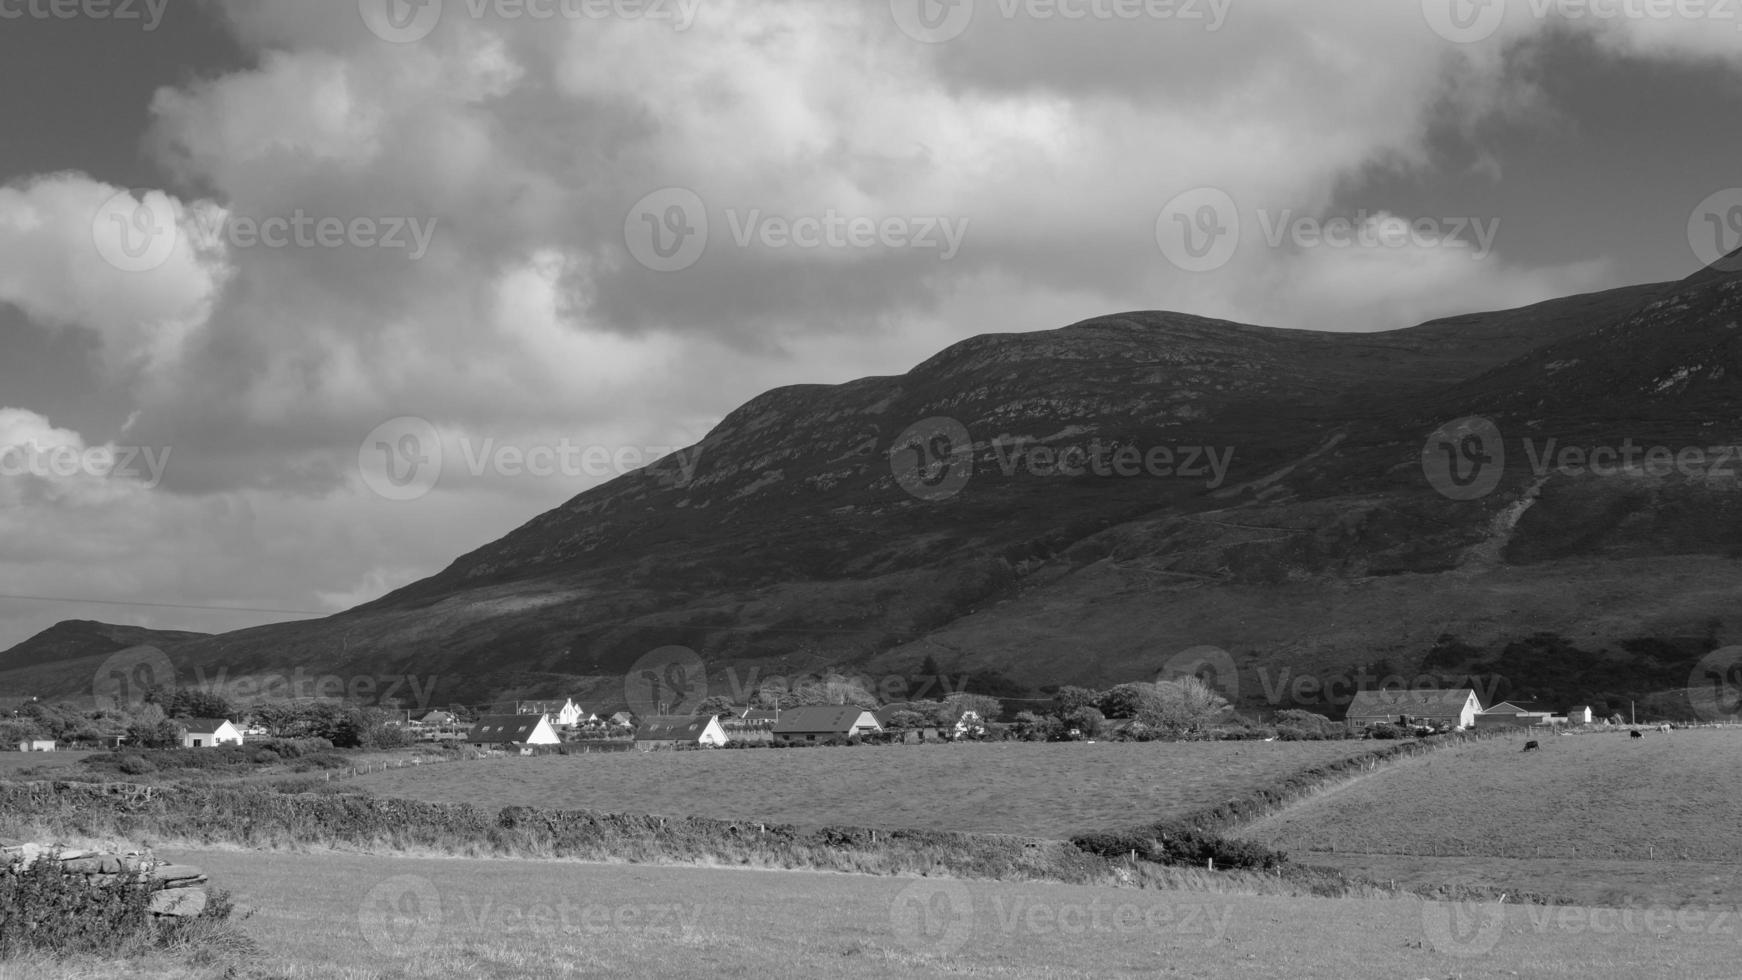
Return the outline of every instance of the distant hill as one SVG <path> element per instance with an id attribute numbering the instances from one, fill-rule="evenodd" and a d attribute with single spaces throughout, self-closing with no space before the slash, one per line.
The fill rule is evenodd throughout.
<path id="1" fill-rule="evenodd" d="M 1706 649 L 1742 635 L 1742 480 L 1699 468 L 1662 474 L 1532 467 L 1536 453 L 1634 443 L 1672 448 L 1742 445 L 1742 276 L 1714 268 L 1679 282 L 1629 287 L 1372 335 L 1281 330 L 1155 311 L 1102 317 L 1054 331 L 980 336 L 951 347 L 902 376 L 776 389 L 732 412 L 692 451 L 585 493 L 419 582 L 336 617 L 191 639 L 164 649 L 188 669 L 420 677 L 442 702 L 572 693 L 596 711 L 622 703 L 624 675 L 647 652 L 673 644 L 694 648 L 708 664 L 710 691 L 740 696 L 764 677 L 830 667 L 878 675 L 973 674 L 980 689 L 1015 696 L 1063 683 L 1100 684 L 1150 677 L 1179 651 L 1208 644 L 1231 653 L 1243 702 L 1335 708 L 1297 683 L 1303 674 L 1319 684 L 1376 664 L 1400 673 L 1515 662 L 1528 647 L 1609 664 L 1578 696 L 1635 694 L 1683 675 Z M 1436 428 L 1468 415 L 1490 419 L 1505 451 L 1488 492 L 1466 500 L 1443 492 L 1422 462 Z M 1051 475 L 1047 453 L 1104 451 L 1109 475 Z M 1119 477 L 1111 453 L 1128 447 L 1150 466 Z M 0 669 L 46 665 L 52 656 L 0 655 Z M 973 448 L 948 455 L 964 432 Z"/>

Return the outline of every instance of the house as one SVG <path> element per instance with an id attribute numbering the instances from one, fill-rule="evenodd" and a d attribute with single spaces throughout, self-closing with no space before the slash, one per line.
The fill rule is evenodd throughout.
<path id="1" fill-rule="evenodd" d="M 51 739 L 23 740 L 18 743 L 18 752 L 52 752 L 56 750 L 56 741 Z"/>
<path id="2" fill-rule="evenodd" d="M 767 731 L 773 728 L 779 717 L 778 709 L 748 708 L 734 709 L 734 713 L 726 718 L 723 722 L 728 731 Z"/>
<path id="3" fill-rule="evenodd" d="M 633 728 L 636 724 L 633 714 L 627 711 L 619 711 L 610 716 L 608 720 L 609 725 L 615 727 L 620 727 Z"/>
<path id="4" fill-rule="evenodd" d="M 882 727 L 871 711 L 852 705 L 821 705 L 793 708 L 782 711 L 773 729 L 775 744 L 780 745 L 806 745 L 842 743 L 855 736 L 870 732 L 882 732 Z"/>
<path id="5" fill-rule="evenodd" d="M 416 724 L 429 727 L 452 727 L 458 723 L 458 717 L 451 712 L 440 710 L 433 710 L 414 720 Z"/>
<path id="6" fill-rule="evenodd" d="M 1476 724 L 1478 728 L 1520 727 L 1564 723 L 1565 719 L 1554 715 L 1550 709 L 1536 702 L 1522 701 L 1503 701 L 1483 710 L 1477 717 Z"/>
<path id="7" fill-rule="evenodd" d="M 514 707 L 514 714 L 531 714 L 544 715 L 557 727 L 573 727 L 594 716 L 584 710 L 569 697 L 561 701 L 550 700 L 534 701 L 516 701 Z"/>
<path id="8" fill-rule="evenodd" d="M 241 745 L 244 741 L 244 735 L 233 723 L 225 719 L 197 718 L 175 719 L 182 733 L 182 748 L 213 747 L 224 745 Z"/>
<path id="9" fill-rule="evenodd" d="M 560 739 L 547 716 L 542 714 L 510 714 L 486 716 L 479 719 L 470 729 L 465 741 L 477 748 L 507 750 L 529 755 L 534 746 L 559 744 Z"/>
<path id="10" fill-rule="evenodd" d="M 1357 692 L 1350 702 L 1344 722 L 1351 731 L 1379 724 L 1438 725 L 1459 728 L 1468 728 L 1474 725 L 1482 706 L 1474 691 L 1468 688 L 1453 689 L 1420 689 L 1410 690 L 1388 689 Z"/>
<path id="11" fill-rule="evenodd" d="M 718 716 L 710 715 L 705 717 L 677 716 L 650 716 L 642 720 L 635 733 L 635 746 L 639 751 L 707 747 L 717 748 L 726 745 L 727 736 Z"/>
<path id="12" fill-rule="evenodd" d="M 1578 705 L 1568 709 L 1567 717 L 1569 724 L 1580 725 L 1592 724 L 1594 720 L 1594 711 L 1589 705 Z"/>

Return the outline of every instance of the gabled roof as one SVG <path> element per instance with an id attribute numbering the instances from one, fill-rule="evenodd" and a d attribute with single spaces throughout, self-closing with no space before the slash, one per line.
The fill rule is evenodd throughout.
<path id="1" fill-rule="evenodd" d="M 1400 715 L 1414 717 L 1458 717 L 1474 691 L 1467 688 L 1454 689 L 1384 690 L 1356 692 L 1346 712 L 1348 717 L 1367 717 Z M 1480 709 L 1479 698 L 1476 706 Z"/>
<path id="2" fill-rule="evenodd" d="M 190 733 L 215 733 L 223 726 L 231 723 L 225 719 L 203 718 L 180 718 L 174 719 L 175 723 L 183 727 Z"/>
<path id="3" fill-rule="evenodd" d="M 801 707 L 784 710 L 774 728 L 775 733 L 819 733 L 846 734 L 865 717 L 869 717 L 873 724 L 877 724 L 875 716 L 867 709 L 858 706 L 822 705 Z"/>
<path id="4" fill-rule="evenodd" d="M 541 723 L 545 723 L 544 715 L 501 714 L 482 717 L 470 729 L 467 740 L 476 743 L 519 743 L 528 741 Z"/>
<path id="5" fill-rule="evenodd" d="M 662 741 L 666 740 L 687 741 L 698 740 L 718 717 L 710 715 L 702 717 L 680 716 L 650 716 L 642 720 L 635 733 L 636 741 Z"/>
<path id="6" fill-rule="evenodd" d="M 1520 700 L 1505 700 L 1483 709 L 1485 713 L 1493 714 L 1532 713 L 1552 713 L 1551 707 L 1540 702 Z"/>

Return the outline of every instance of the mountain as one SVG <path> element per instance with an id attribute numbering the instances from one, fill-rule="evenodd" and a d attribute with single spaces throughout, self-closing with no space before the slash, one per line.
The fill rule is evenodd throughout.
<path id="1" fill-rule="evenodd" d="M 167 649 L 191 641 L 208 637 L 210 634 L 113 625 L 90 621 L 64 621 L 28 639 L 0 655 L 0 671 L 53 663 L 80 657 L 103 656 L 135 646 L 156 646 Z"/>
<path id="2" fill-rule="evenodd" d="M 951 347 L 902 376 L 772 390 L 731 413 L 694 449 L 585 493 L 422 581 L 335 617 L 187 640 L 168 651 L 186 674 L 325 672 L 344 677 L 414 677 L 436 702 L 559 693 L 621 704 L 625 674 L 650 650 L 686 645 L 707 661 L 710 691 L 741 696 L 761 678 L 832 667 L 885 678 L 941 669 L 1003 694 L 1149 677 L 1179 651 L 1211 644 L 1236 659 L 1241 701 L 1316 706 L 1297 678 L 1334 679 L 1357 666 L 1468 669 L 1518 660 L 1526 647 L 1640 669 L 1585 671 L 1589 684 L 1669 684 L 1710 646 L 1738 633 L 1736 483 L 1708 473 L 1593 472 L 1532 467 L 1540 453 L 1633 443 L 1679 448 L 1740 444 L 1737 322 L 1742 277 L 1710 269 L 1681 282 L 1636 286 L 1369 335 L 1281 330 L 1155 311 L 1102 317 L 1050 332 L 982 335 Z M 18 660 L 6 653 L 0 667 L 31 666 L 39 682 L 76 682 L 81 664 Z M 1475 442 L 1440 427 L 1472 415 L 1489 421 Z M 1422 460 L 1450 450 L 1451 483 Z M 1471 466 L 1492 485 L 1476 496 L 1461 478 Z M 1504 460 L 1466 452 L 1497 440 Z M 1055 473 L 1059 452 L 1078 475 Z"/>

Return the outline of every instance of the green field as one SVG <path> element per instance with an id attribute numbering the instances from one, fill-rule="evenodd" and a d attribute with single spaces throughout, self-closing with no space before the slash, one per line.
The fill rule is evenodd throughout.
<path id="1" fill-rule="evenodd" d="M 93 751 L 58 751 L 49 753 L 0 752 L 0 778 L 10 778 L 29 777 L 29 770 L 49 770 L 72 767 L 86 757 L 97 753 Z"/>
<path id="2" fill-rule="evenodd" d="M 1493 906 L 1475 910 L 1412 900 L 1293 899 L 1016 883 L 547 862 L 200 851 L 165 855 L 200 866 L 254 912 L 240 927 L 262 946 L 243 977 L 295 980 L 421 980 L 425 978 L 726 977 L 860 978 L 1153 976 L 1225 980 L 1373 977 L 1686 978 L 1735 977 L 1736 923 L 1592 920 L 1588 911 Z M 222 963 L 172 972 L 141 965 L 135 977 L 219 979 Z M 75 966 L 37 968 L 31 980 L 84 980 Z M 131 975 L 111 967 L 105 978 Z"/>
<path id="3" fill-rule="evenodd" d="M 1544 892 L 1600 903 L 1742 903 L 1742 729 L 1697 729 L 1630 739 L 1625 730 L 1540 738 L 1540 751 L 1520 752 L 1525 736 L 1479 743 L 1382 767 L 1372 776 L 1344 783 L 1231 834 L 1287 851 L 1295 860 L 1337 867 L 1371 878 L 1409 883 L 1452 881 Z"/>
<path id="4" fill-rule="evenodd" d="M 511 805 L 788 823 L 947 830 L 1061 838 L 1084 831 L 1137 824 L 1180 815 L 1265 786 L 1290 773 L 1372 750 L 1375 742 L 1241 742 L 1001 743 L 693 752 L 632 753 L 498 758 L 392 770 L 347 781 L 377 796 L 469 804 L 493 809 Z"/>

